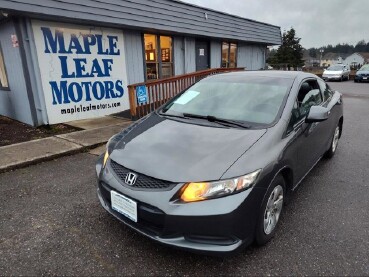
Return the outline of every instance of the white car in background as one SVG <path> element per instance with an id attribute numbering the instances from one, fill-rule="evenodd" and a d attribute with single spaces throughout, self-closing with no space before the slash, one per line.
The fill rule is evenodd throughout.
<path id="1" fill-rule="evenodd" d="M 322 77 L 325 81 L 336 80 L 342 81 L 345 80 L 349 80 L 350 78 L 350 70 L 349 66 L 341 64 L 335 64 L 337 65 L 333 65 L 324 70 Z"/>

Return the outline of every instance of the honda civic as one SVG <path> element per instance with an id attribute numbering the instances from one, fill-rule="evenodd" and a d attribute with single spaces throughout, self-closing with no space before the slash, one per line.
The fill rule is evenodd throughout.
<path id="1" fill-rule="evenodd" d="M 196 83 L 150 114 L 140 119 L 111 138 L 107 144 L 106 151 L 99 159 L 96 166 L 98 178 L 98 197 L 103 207 L 120 221 L 142 234 L 160 243 L 194 252 L 221 254 L 232 253 L 254 242 L 260 245 L 266 244 L 275 234 L 286 202 L 304 178 L 322 157 L 334 157 L 343 127 L 343 104 L 341 94 L 331 89 L 323 80 L 312 74 L 299 72 L 263 71 L 244 71 L 210 76 Z"/>

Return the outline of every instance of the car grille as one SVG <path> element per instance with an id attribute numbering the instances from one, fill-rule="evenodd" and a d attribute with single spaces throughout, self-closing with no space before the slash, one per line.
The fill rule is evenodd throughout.
<path id="1" fill-rule="evenodd" d="M 109 207 L 110 212 L 112 213 L 120 219 L 130 225 L 154 236 L 159 236 L 163 235 L 165 216 L 164 212 L 154 207 L 141 202 L 137 202 L 137 210 L 139 221 L 138 223 L 133 222 L 126 217 L 112 209 L 111 208 L 111 192 L 112 188 L 105 183 L 99 182 L 99 188 L 101 195 L 105 202 Z"/>
<path id="2" fill-rule="evenodd" d="M 145 189 L 166 190 L 170 190 L 177 184 L 167 181 L 153 178 L 133 171 L 128 169 L 117 163 L 112 160 L 111 159 L 110 164 L 110 165 L 112 169 L 115 174 L 122 182 L 125 186 L 130 188 L 137 189 Z M 135 183 L 133 185 L 129 185 L 125 183 L 126 176 L 130 173 L 134 173 L 137 174 L 137 178 Z"/>

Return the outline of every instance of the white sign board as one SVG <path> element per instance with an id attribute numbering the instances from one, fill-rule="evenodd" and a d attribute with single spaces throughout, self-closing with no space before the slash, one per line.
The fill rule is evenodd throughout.
<path id="1" fill-rule="evenodd" d="M 124 53 L 123 32 L 118 30 L 47 22 L 41 21 L 32 21 L 34 35 L 39 65 L 41 74 L 42 84 L 49 124 L 52 124 L 97 117 L 114 113 L 129 109 L 129 102 L 127 86 L 127 77 Z"/>

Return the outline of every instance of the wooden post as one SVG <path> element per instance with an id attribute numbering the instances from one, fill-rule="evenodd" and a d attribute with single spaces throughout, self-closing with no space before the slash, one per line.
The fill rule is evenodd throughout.
<path id="1" fill-rule="evenodd" d="M 129 99 L 130 107 L 130 112 L 133 119 L 136 119 L 137 113 L 136 108 L 137 106 L 135 92 L 135 86 L 133 85 L 129 85 L 131 86 L 128 86 Z"/>

